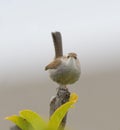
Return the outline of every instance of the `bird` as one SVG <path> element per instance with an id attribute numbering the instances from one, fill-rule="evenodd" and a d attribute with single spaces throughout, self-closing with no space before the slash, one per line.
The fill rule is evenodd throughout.
<path id="1" fill-rule="evenodd" d="M 70 84 L 72 84 L 79 80 L 81 72 L 81 69 L 79 60 L 76 53 L 72 52 L 70 54 L 69 52 L 67 56 L 60 56 L 56 58 L 45 67 L 45 70 L 48 70 L 50 75 L 50 77 L 53 81 L 57 83 L 61 86 L 65 86 L 65 87 Z"/>

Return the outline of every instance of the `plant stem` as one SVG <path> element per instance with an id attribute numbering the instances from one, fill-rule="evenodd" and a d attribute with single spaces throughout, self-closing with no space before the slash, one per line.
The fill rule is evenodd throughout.
<path id="1" fill-rule="evenodd" d="M 64 88 L 60 86 L 58 89 L 56 96 L 54 97 L 50 103 L 50 116 L 53 114 L 56 109 L 65 103 L 68 102 L 68 101 L 70 97 L 70 93 L 66 87 L 64 87 Z M 59 127 L 60 130 L 62 130 L 60 129 L 64 130 L 66 123 L 67 117 L 67 113 L 61 122 L 60 126 Z"/>

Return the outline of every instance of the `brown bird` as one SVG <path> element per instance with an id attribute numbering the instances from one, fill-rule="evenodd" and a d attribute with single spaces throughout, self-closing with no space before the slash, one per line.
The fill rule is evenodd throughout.
<path id="1" fill-rule="evenodd" d="M 80 74 L 81 72 L 80 65 L 79 61 L 77 57 L 77 54 L 72 52 L 73 53 L 69 53 L 68 56 L 63 56 L 55 58 L 55 60 L 53 61 L 45 67 L 45 70 L 49 70 L 50 76 L 51 79 L 59 84 L 61 85 L 59 86 L 65 86 L 69 84 L 72 84 L 79 80 Z"/>

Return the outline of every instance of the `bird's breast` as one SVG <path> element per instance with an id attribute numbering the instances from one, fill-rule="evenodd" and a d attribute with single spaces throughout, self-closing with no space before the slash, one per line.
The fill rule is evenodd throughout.
<path id="1" fill-rule="evenodd" d="M 79 65 L 76 64 L 76 63 L 69 61 L 71 62 L 64 62 L 60 65 L 56 68 L 58 69 L 51 69 L 50 72 L 50 77 L 56 82 L 60 84 L 66 84 L 64 85 L 68 84 L 71 84 L 75 82 L 79 79 L 80 75 L 80 69 Z"/>

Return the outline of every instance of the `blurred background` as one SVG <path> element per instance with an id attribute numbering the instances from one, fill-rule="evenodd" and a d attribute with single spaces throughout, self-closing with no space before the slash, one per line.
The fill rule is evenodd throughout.
<path id="1" fill-rule="evenodd" d="M 31 109 L 39 113 L 46 119 L 49 115 L 49 101 L 52 96 L 56 94 L 58 85 L 50 80 L 48 73 L 44 71 L 44 67 L 54 58 L 54 49 L 51 34 L 51 32 L 58 31 L 62 32 L 63 46 L 65 55 L 69 52 L 76 52 L 80 60 L 82 72 L 80 80 L 76 83 L 68 87 L 71 92 L 76 92 L 79 96 L 79 100 L 77 103 L 75 108 L 70 110 L 68 117 L 67 125 L 70 129 L 83 130 L 120 130 L 120 0 L 100 0 L 102 1 L 88 0 L 63 0 L 59 1 L 53 0 L 5 0 L 0 2 L 0 129 L 9 130 L 13 125 L 11 122 L 4 120 L 4 117 L 16 114 L 23 109 Z"/>

